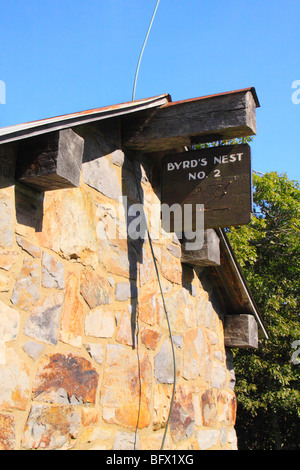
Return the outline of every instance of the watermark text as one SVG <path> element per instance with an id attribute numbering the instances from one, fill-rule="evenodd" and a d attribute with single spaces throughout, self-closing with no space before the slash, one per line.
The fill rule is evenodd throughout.
<path id="1" fill-rule="evenodd" d="M 295 365 L 299 365 L 300 363 L 300 340 L 297 340 L 292 343 L 292 349 L 296 349 L 294 353 L 292 355 L 291 362 Z"/>
<path id="2" fill-rule="evenodd" d="M 300 104 L 300 80 L 294 80 L 292 84 L 292 88 L 296 90 L 292 93 L 292 95 L 291 100 L 292 98 L 292 103 L 297 105 Z"/>
<path id="3" fill-rule="evenodd" d="M 0 105 L 5 105 L 6 103 L 6 85 L 4 81 L 2 80 L 0 80 Z"/>
<path id="4" fill-rule="evenodd" d="M 99 239 L 112 241 L 118 239 L 145 240 L 148 236 L 148 229 L 152 237 L 157 239 L 161 236 L 165 237 L 166 232 L 168 233 L 175 232 L 179 240 L 184 240 L 186 250 L 199 250 L 203 247 L 204 241 L 204 206 L 201 204 L 197 204 L 194 212 L 192 204 L 186 204 L 182 206 L 174 203 L 171 207 L 166 204 L 153 204 L 145 210 L 144 205 L 139 203 L 133 204 L 129 204 L 126 196 L 120 198 L 117 206 L 111 204 L 99 205 L 97 211 L 97 216 L 99 219 L 97 226 L 97 235 Z M 171 230 L 171 219 L 176 228 Z"/>

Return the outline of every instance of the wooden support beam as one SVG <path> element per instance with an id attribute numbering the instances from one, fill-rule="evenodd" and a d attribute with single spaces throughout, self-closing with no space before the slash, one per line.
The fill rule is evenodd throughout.
<path id="1" fill-rule="evenodd" d="M 202 247 L 198 249 L 190 249 L 193 241 L 189 241 L 185 238 L 182 242 L 182 249 L 181 262 L 195 266 L 220 266 L 220 240 L 214 229 L 209 229 L 204 231 L 204 239 Z"/>
<path id="2" fill-rule="evenodd" d="M 70 128 L 65 130 L 57 131 L 20 141 L 18 145 L 18 152 L 16 170 L 16 181 L 40 191 L 44 191 L 79 186 L 84 144 L 84 139 L 78 135 Z"/>
<path id="3" fill-rule="evenodd" d="M 225 315 L 225 329 L 224 333 L 225 341 L 225 346 L 235 348 L 249 348 L 258 349 L 258 327 L 257 323 L 255 319 L 252 315 Z"/>
<path id="4" fill-rule="evenodd" d="M 254 87 L 233 92 L 166 104 L 156 109 L 148 110 L 126 118 L 123 122 L 123 145 L 129 149 L 145 152 L 167 151 L 189 145 L 199 140 L 208 142 L 214 140 L 226 139 L 254 135 L 256 134 L 256 109 L 259 105 Z"/>

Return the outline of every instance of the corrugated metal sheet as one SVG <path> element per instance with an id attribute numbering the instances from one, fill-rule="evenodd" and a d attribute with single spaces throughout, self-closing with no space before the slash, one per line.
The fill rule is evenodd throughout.
<path id="1" fill-rule="evenodd" d="M 136 112 L 151 108 L 162 106 L 170 102 L 171 98 L 169 94 L 164 94 L 158 96 L 146 99 L 133 101 L 110 106 L 83 111 L 55 117 L 2 128 L 0 128 L 0 143 L 6 143 L 15 141 L 54 131 L 77 126 L 86 123 L 114 117 Z"/>

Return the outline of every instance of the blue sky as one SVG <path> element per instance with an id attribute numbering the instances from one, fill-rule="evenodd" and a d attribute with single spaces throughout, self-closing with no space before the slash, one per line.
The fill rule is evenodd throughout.
<path id="1" fill-rule="evenodd" d="M 165 0 L 161 0 L 142 61 L 136 91 L 136 100 L 164 93 L 170 93 L 174 101 L 255 86 L 261 106 L 257 111 L 258 133 L 252 145 L 253 169 L 262 172 L 271 171 L 286 172 L 290 178 L 300 180 L 300 152 L 298 143 L 300 134 L 300 105 L 292 103 L 292 83 L 300 78 L 300 0 Z M 0 104 L 0 127 L 127 101 L 131 100 L 134 77 L 139 53 L 157 0 L 0 0 L 0 79 L 6 86 L 5 104 Z"/>

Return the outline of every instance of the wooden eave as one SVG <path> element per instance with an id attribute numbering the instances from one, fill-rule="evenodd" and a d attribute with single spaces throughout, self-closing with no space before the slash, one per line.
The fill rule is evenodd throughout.
<path id="1" fill-rule="evenodd" d="M 122 120 L 122 141 L 124 147 L 133 151 L 147 153 L 167 151 L 181 148 L 196 143 L 207 142 L 256 135 L 256 108 L 260 106 L 254 87 L 187 100 L 167 103 L 157 108 L 137 113 Z"/>
<path id="2" fill-rule="evenodd" d="M 221 262 L 219 266 L 215 266 L 210 268 L 212 276 L 222 297 L 225 308 L 228 314 L 250 314 L 254 316 L 258 324 L 259 336 L 262 339 L 268 339 L 269 335 L 260 316 L 252 294 L 243 275 L 242 271 L 233 251 L 224 229 L 217 229 L 217 233 L 220 239 L 220 250 Z"/>
<path id="3" fill-rule="evenodd" d="M 150 98 L 139 100 L 98 108 L 88 110 L 30 122 L 2 128 L 0 128 L 0 144 L 8 143 L 33 137 L 40 136 L 40 135 L 71 128 L 86 124 L 114 118 L 126 115 L 127 116 L 133 113 L 137 113 L 147 109 L 164 105 L 172 99 L 168 93 Z"/>

